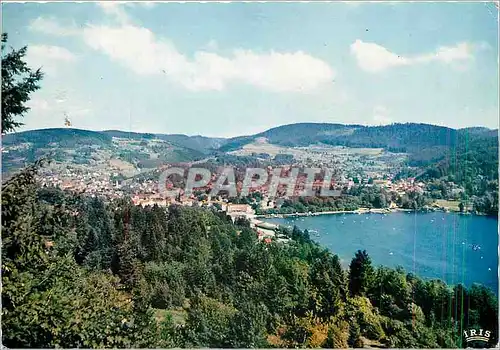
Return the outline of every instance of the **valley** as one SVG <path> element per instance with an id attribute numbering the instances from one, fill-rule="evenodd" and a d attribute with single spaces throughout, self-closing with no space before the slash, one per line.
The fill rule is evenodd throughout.
<path id="1" fill-rule="evenodd" d="M 55 187 L 107 198 L 136 198 L 137 203 L 185 203 L 210 206 L 220 201 L 249 204 L 257 214 L 285 214 L 306 212 L 354 210 L 365 207 L 382 208 L 425 209 L 438 208 L 483 213 L 495 213 L 498 183 L 497 167 L 498 139 L 496 131 L 484 128 L 454 129 L 424 124 L 396 124 L 383 127 L 370 127 L 351 125 L 302 123 L 277 127 L 256 135 L 228 139 L 193 136 L 107 131 L 100 132 L 67 128 L 63 129 L 44 129 L 4 135 L 2 157 L 2 171 L 6 179 L 19 169 L 39 158 L 47 157 L 51 163 L 40 171 L 40 180 L 44 186 Z M 242 173 L 246 167 L 267 167 L 269 174 L 273 169 L 286 167 L 333 169 L 336 173 L 335 189 L 344 192 L 342 198 L 327 202 L 289 197 L 276 201 L 264 186 L 260 191 L 261 199 L 249 198 L 230 198 L 223 193 L 215 199 L 207 195 L 211 187 L 199 188 L 195 195 L 182 196 L 176 201 L 166 201 L 159 192 L 158 177 L 162 170 L 173 166 L 179 166 L 185 169 L 194 166 L 208 168 L 216 178 L 223 167 L 233 166 L 237 175 L 237 185 L 241 187 Z"/>

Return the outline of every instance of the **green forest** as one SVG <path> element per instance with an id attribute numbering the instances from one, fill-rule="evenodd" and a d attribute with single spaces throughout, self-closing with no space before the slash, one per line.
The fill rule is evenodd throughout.
<path id="1" fill-rule="evenodd" d="M 348 270 L 342 267 L 339 257 L 311 240 L 307 231 L 280 229 L 291 241 L 266 243 L 258 241 L 256 233 L 244 220 L 234 224 L 224 213 L 205 208 L 173 207 L 167 208 L 134 206 L 128 199 L 111 202 L 38 186 L 35 176 L 40 163 L 35 163 L 2 185 L 2 344 L 10 348 L 81 347 L 89 348 L 134 347 L 218 347 L 222 348 L 277 347 L 283 348 L 310 347 L 344 348 L 349 347 L 463 347 L 462 331 L 470 327 L 492 330 L 491 345 L 498 341 L 498 300 L 490 290 L 482 286 L 448 286 L 438 280 L 425 280 L 401 270 L 374 266 L 367 251 L 354 252 Z"/>

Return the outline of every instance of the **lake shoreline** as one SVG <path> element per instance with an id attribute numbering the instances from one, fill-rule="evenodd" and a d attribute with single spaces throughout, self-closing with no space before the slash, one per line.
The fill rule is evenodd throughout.
<path id="1" fill-rule="evenodd" d="M 301 217 L 317 216 L 322 215 L 352 214 L 367 214 L 371 213 L 378 214 L 386 214 L 402 212 L 406 212 L 410 213 L 415 212 L 419 213 L 436 212 L 455 213 L 461 215 L 486 216 L 491 216 L 483 213 L 459 212 L 444 208 L 422 209 L 415 209 L 393 208 L 392 209 L 386 208 L 374 209 L 364 208 L 360 208 L 360 209 L 348 211 L 326 211 L 318 212 L 296 213 L 270 214 L 261 214 L 255 215 L 255 218 L 267 218 L 265 219 L 274 218 Z M 497 216 L 492 215 L 493 218 Z"/>

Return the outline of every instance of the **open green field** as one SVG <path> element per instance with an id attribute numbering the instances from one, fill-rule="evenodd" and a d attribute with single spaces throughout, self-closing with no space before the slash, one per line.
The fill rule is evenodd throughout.
<path id="1" fill-rule="evenodd" d="M 383 153 L 384 149 L 382 148 L 346 148 L 347 150 L 350 154 L 365 155 L 370 155 L 374 156 Z"/>
<path id="2" fill-rule="evenodd" d="M 447 208 L 451 210 L 454 210 L 459 211 L 459 201 L 456 201 L 439 199 L 434 202 L 441 207 Z"/>
<path id="3" fill-rule="evenodd" d="M 459 207 L 460 201 L 448 200 L 439 199 L 435 201 L 435 204 L 440 205 L 438 206 L 446 208 L 452 211 L 460 211 Z M 465 209 L 468 211 L 472 210 L 472 205 L 468 203 Z"/>

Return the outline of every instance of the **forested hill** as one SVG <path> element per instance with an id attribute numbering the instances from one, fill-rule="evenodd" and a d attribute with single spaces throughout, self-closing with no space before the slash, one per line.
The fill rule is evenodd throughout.
<path id="1" fill-rule="evenodd" d="M 497 137 L 497 130 L 477 127 L 456 130 L 451 128 L 427 124 L 408 123 L 402 124 L 398 123 L 384 126 L 372 126 L 319 123 L 297 123 L 273 128 L 258 134 L 233 138 L 228 140 L 221 150 L 231 150 L 236 149 L 260 137 L 266 138 L 269 143 L 287 146 L 306 146 L 311 144 L 320 143 L 353 147 L 385 148 L 403 151 L 440 146 L 453 147 L 460 143 L 466 136 L 473 138 L 484 138 Z"/>
<path id="2" fill-rule="evenodd" d="M 493 139 L 498 139 L 498 131 L 480 127 L 456 129 L 427 124 L 418 124 L 412 123 L 377 126 L 349 125 L 324 123 L 297 123 L 273 128 L 258 134 L 247 136 L 241 136 L 229 139 L 200 136 L 190 136 L 179 134 L 159 134 L 130 132 L 114 130 L 98 131 L 59 128 L 34 130 L 5 135 L 2 140 L 3 144 L 8 145 L 25 142 L 31 142 L 41 147 L 51 143 L 62 143 L 66 145 L 88 143 L 95 143 L 99 144 L 111 142 L 111 137 L 117 137 L 136 140 L 140 140 L 157 138 L 171 143 L 178 146 L 206 153 L 216 149 L 220 151 L 229 151 L 237 149 L 253 141 L 257 138 L 266 138 L 269 143 L 285 146 L 305 146 L 317 143 L 355 147 L 382 148 L 395 151 L 427 154 L 432 149 L 436 154 L 434 158 L 439 157 L 443 149 L 462 150 L 469 144 L 474 147 L 483 140 L 494 143 Z"/>
<path id="3" fill-rule="evenodd" d="M 31 166 L 2 185 L 2 344 L 10 348 L 165 348 L 169 347 L 260 348 L 345 348 L 349 347 L 430 348 L 459 348 L 463 346 L 462 329 L 479 328 L 491 331 L 491 347 L 498 341 L 498 300 L 493 292 L 482 286 L 449 286 L 438 280 L 425 281 L 400 269 L 374 267 L 367 252 L 357 251 L 347 271 L 343 269 L 338 256 L 313 242 L 306 231 L 282 229 L 278 234 L 289 237 L 287 242 L 262 242 L 244 219 L 234 223 L 224 213 L 206 208 L 177 207 L 163 208 L 134 206 L 128 199 L 106 203 L 101 200 L 39 187 L 34 179 L 36 168 Z"/>
<path id="4" fill-rule="evenodd" d="M 129 166 L 144 169 L 155 168 L 162 164 L 172 162 L 186 162 L 204 159 L 213 147 L 218 147 L 218 139 L 199 137 L 190 137 L 183 135 L 162 135 L 117 131 L 95 131 L 65 128 L 34 130 L 4 135 L 2 139 L 2 172 L 7 175 L 42 157 L 48 157 L 62 164 L 73 164 L 93 166 L 99 164 L 109 168 L 109 159 L 125 161 Z"/>
<path id="5" fill-rule="evenodd" d="M 168 153 L 166 157 L 160 157 L 157 163 L 149 161 L 153 167 L 161 161 L 184 161 L 197 160 L 209 155 L 215 151 L 225 152 L 237 149 L 260 138 L 266 138 L 269 143 L 285 146 L 304 146 L 319 143 L 352 147 L 382 148 L 395 152 L 404 152 L 408 154 L 408 165 L 421 168 L 414 175 L 420 174 L 425 177 L 439 177 L 451 175 L 461 183 L 474 176 L 481 175 L 491 180 L 498 178 L 498 131 L 480 127 L 454 129 L 435 125 L 410 123 L 381 126 L 371 126 L 316 123 L 298 123 L 273 128 L 258 134 L 227 139 L 197 136 L 139 133 L 110 130 L 101 132 L 73 129 L 46 129 L 29 131 L 5 135 L 2 140 L 4 146 L 15 146 L 23 143 L 32 145 L 26 148 L 17 148 L 8 155 L 4 155 L 4 165 L 6 169 L 23 159 L 33 160 L 40 156 L 49 148 L 64 148 L 69 150 L 89 146 L 101 146 L 105 148 L 112 144 L 112 137 L 139 141 L 143 144 L 149 144 L 152 139 L 162 140 L 164 144 L 159 154 Z M 144 155 L 137 155 L 132 158 L 139 164 L 145 163 Z M 61 159 L 67 156 L 61 155 Z"/>
<path id="6" fill-rule="evenodd" d="M 218 148 L 225 143 L 226 139 L 222 138 L 215 138 L 198 135 L 193 136 L 189 136 L 182 134 L 162 134 L 140 133 L 122 131 L 112 130 L 105 130 L 103 133 L 111 136 L 125 138 L 133 138 L 137 139 L 146 138 L 157 138 L 179 146 L 195 150 L 200 152 L 207 153 L 214 149 Z"/>
<path id="7" fill-rule="evenodd" d="M 413 174 L 408 175 L 422 174 L 426 177 L 439 177 L 451 175 L 459 182 L 463 182 L 467 179 L 479 175 L 492 179 L 498 179 L 498 131 L 480 127 L 457 129 L 427 124 L 419 124 L 411 123 L 376 126 L 349 125 L 318 123 L 300 123 L 276 127 L 255 135 L 238 137 L 227 140 L 226 144 L 219 149 L 223 151 L 231 151 L 242 147 L 258 138 L 266 138 L 269 143 L 285 146 L 305 146 L 318 143 L 351 147 L 383 148 L 389 151 L 408 153 L 408 165 L 421 168 Z"/>
<path id="8" fill-rule="evenodd" d="M 104 133 L 94 131 L 78 129 L 48 128 L 50 129 L 43 129 L 26 131 L 4 135 L 2 138 L 2 143 L 4 146 L 17 145 L 24 143 L 31 143 L 37 148 L 41 148 L 46 147 L 52 144 L 56 144 L 61 147 L 74 147 L 80 145 L 110 145 L 112 141 L 112 137 Z"/>
<path id="9" fill-rule="evenodd" d="M 202 136 L 189 136 L 181 134 L 164 134 L 142 133 L 114 130 L 96 131 L 68 128 L 49 128 L 47 129 L 32 130 L 4 135 L 1 142 L 5 145 L 14 145 L 22 143 L 31 143 L 38 147 L 44 147 L 50 144 L 57 144 L 62 147 L 69 147 L 79 145 L 96 145 L 111 144 L 112 137 L 134 140 L 145 140 L 158 139 L 166 141 L 176 146 L 194 150 L 200 152 L 206 153 L 213 149 L 220 147 L 226 140 L 222 138 L 213 138 Z"/>

